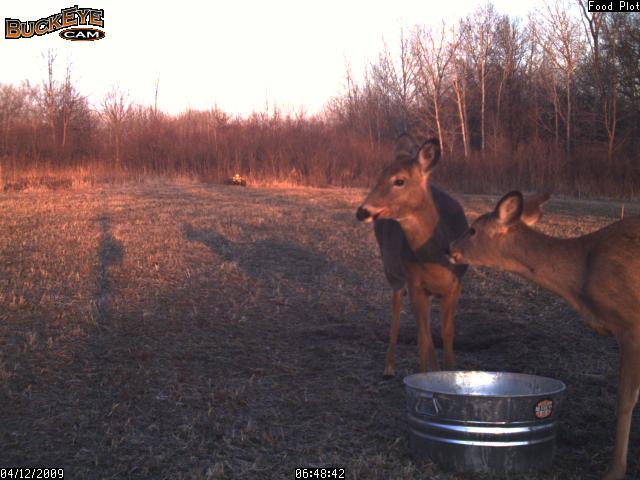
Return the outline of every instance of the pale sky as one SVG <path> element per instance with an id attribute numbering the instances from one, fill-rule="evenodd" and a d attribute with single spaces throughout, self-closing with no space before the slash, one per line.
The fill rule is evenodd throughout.
<path id="1" fill-rule="evenodd" d="M 400 26 L 439 22 L 443 16 L 457 18 L 473 11 L 480 2 L 471 0 L 440 1 L 413 0 L 361 1 L 307 0 L 205 1 L 184 0 L 176 2 L 105 0 L 68 1 L 48 0 L 3 0 L 0 4 L 0 17 L 18 18 L 23 21 L 47 17 L 75 4 L 81 7 L 104 9 L 106 38 L 92 42 L 70 42 L 59 37 L 57 32 L 27 39 L 8 40 L 2 35 L 0 46 L 0 83 L 40 82 L 47 71 L 43 55 L 49 48 L 57 51 L 57 73 L 61 78 L 68 60 L 72 63 L 73 76 L 80 91 L 95 105 L 112 86 L 118 85 L 140 103 L 152 105 L 156 78 L 160 78 L 158 107 L 173 114 L 188 108 L 207 109 L 215 105 L 232 114 L 246 115 L 252 111 L 264 111 L 266 102 L 290 109 L 303 108 L 309 114 L 317 113 L 329 99 L 340 92 L 344 84 L 345 62 L 349 60 L 355 75 L 361 74 L 365 64 L 376 58 L 383 46 L 383 37 L 391 47 L 398 41 Z M 523 17 L 538 4 L 536 0 L 494 0 L 497 12 Z"/>

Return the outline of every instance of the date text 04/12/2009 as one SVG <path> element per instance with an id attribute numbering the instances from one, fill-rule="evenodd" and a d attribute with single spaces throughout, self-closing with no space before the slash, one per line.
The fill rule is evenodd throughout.
<path id="1" fill-rule="evenodd" d="M 42 479 L 64 479 L 64 468 L 42 468 L 36 467 L 32 468 L 24 467 L 14 467 L 12 468 L 0 467 L 0 480 L 10 480 L 33 479 L 37 480 Z"/>

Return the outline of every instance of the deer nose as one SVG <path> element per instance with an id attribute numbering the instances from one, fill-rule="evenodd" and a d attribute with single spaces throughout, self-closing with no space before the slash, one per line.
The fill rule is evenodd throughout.
<path id="1" fill-rule="evenodd" d="M 356 217 L 359 221 L 363 221 L 369 217 L 371 216 L 370 212 L 366 209 L 362 207 L 359 207 L 356 213 Z"/>
<path id="2" fill-rule="evenodd" d="M 444 253 L 445 257 L 449 263 L 454 264 L 456 263 L 455 259 L 452 254 L 450 247 L 446 247 Z"/>
<path id="3" fill-rule="evenodd" d="M 456 246 L 452 243 L 445 253 L 445 255 L 448 259 L 451 264 L 455 264 L 462 263 L 463 261 L 463 256 L 461 252 L 454 247 Z"/>

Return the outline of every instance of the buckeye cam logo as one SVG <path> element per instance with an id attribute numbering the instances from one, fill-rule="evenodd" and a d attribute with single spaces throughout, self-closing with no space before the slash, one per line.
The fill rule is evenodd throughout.
<path id="1" fill-rule="evenodd" d="M 41 36 L 58 31 L 61 38 L 72 41 L 90 41 L 99 40 L 105 37 L 105 31 L 93 27 L 104 27 L 104 9 L 80 8 L 76 5 L 75 6 L 63 9 L 58 13 L 37 20 L 23 21 L 19 19 L 5 18 L 5 39 L 11 39 L 30 38 L 34 36 Z"/>

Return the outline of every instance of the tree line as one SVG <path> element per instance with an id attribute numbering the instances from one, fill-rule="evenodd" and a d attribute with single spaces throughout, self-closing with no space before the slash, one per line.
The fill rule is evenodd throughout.
<path id="1" fill-rule="evenodd" d="M 38 84 L 0 85 L 0 174 L 5 182 L 23 175 L 81 171 L 90 176 L 186 175 L 209 181 L 222 181 L 238 171 L 253 180 L 319 185 L 360 186 L 370 183 L 389 156 L 394 137 L 407 130 L 420 139 L 435 136 L 440 142 L 445 160 L 437 173 L 438 181 L 458 191 L 499 192 L 509 188 L 542 189 L 581 195 L 638 196 L 640 184 L 640 13 L 587 12 L 586 3 L 556 0 L 522 20 L 501 14 L 489 2 L 455 22 L 405 27 L 361 73 L 347 68 L 344 89 L 328 102 L 322 114 L 312 115 L 273 108 L 241 118 L 217 109 L 188 110 L 172 116 L 157 109 L 157 102 L 152 106 L 133 103 L 123 88 L 114 88 L 93 106 L 77 89 L 69 65 L 60 73 L 54 52 L 46 54 L 47 76 Z"/>
<path id="2" fill-rule="evenodd" d="M 640 14 L 587 12 L 586 3 L 570 3 L 558 0 L 523 21 L 498 13 L 491 4 L 482 5 L 472 14 L 452 24 L 401 30 L 395 49 L 385 48 L 365 72 L 364 80 L 358 82 L 348 73 L 346 94 L 334 102 L 333 111 L 344 125 L 375 143 L 391 138 L 402 130 L 419 132 L 419 136 L 438 137 L 447 158 L 447 168 L 439 172 L 444 182 L 464 190 L 487 191 L 502 190 L 514 185 L 530 189 L 547 188 L 574 193 L 637 195 L 640 137 Z"/>
<path id="3" fill-rule="evenodd" d="M 4 184 L 27 185 L 21 179 L 55 178 L 80 175 L 88 181 L 108 181 L 157 175 L 170 177 L 186 176 L 205 181 L 223 182 L 237 172 L 248 176 L 250 181 L 318 185 L 364 185 L 368 180 L 368 163 L 370 154 L 383 159 L 387 145 L 372 146 L 366 141 L 322 115 L 308 116 L 303 112 L 283 111 L 276 106 L 254 113 L 245 118 L 231 115 L 217 108 L 202 110 L 190 109 L 175 115 L 166 114 L 155 105 L 144 105 L 133 102 L 123 87 L 113 87 L 95 106 L 77 89 L 69 66 L 56 76 L 58 62 L 54 51 L 42 56 L 48 72 L 44 80 L 35 84 L 25 81 L 20 85 L 0 84 L 0 178 Z"/>

